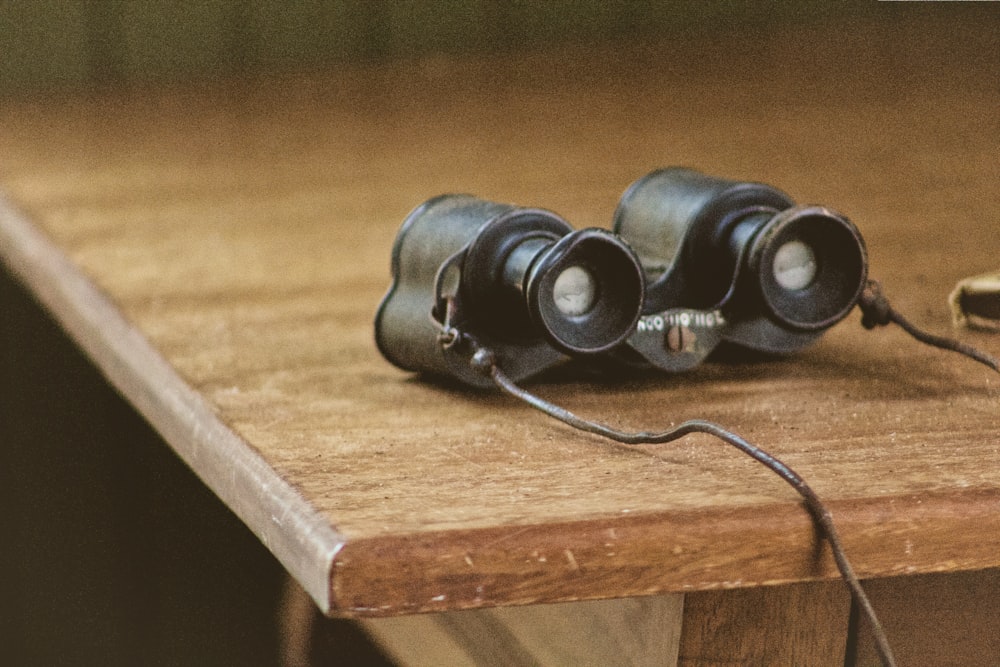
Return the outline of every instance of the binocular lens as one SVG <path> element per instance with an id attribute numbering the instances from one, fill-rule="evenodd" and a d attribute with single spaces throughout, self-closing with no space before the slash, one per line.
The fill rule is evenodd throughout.
<path id="1" fill-rule="evenodd" d="M 750 254 L 751 268 L 756 268 L 761 295 L 767 308 L 778 321 L 793 329 L 807 331 L 825 329 L 844 317 L 856 303 L 867 277 L 867 259 L 863 242 L 855 227 L 846 219 L 822 207 L 793 207 L 777 214 L 766 223 L 753 242 Z"/>
<path id="2" fill-rule="evenodd" d="M 644 277 L 638 261 L 631 249 L 615 235 L 600 229 L 583 229 L 567 235 L 537 255 L 525 278 L 524 284 L 530 315 L 552 344 L 565 352 L 576 354 L 591 354 L 606 351 L 622 343 L 633 331 L 641 312 L 644 290 Z"/>
<path id="3" fill-rule="evenodd" d="M 579 316 L 588 312 L 593 306 L 597 296 L 597 286 L 593 275 L 586 269 L 580 266 L 570 266 L 559 274 L 555 281 L 553 288 L 553 299 L 559 311 L 568 316 Z"/>
<path id="4" fill-rule="evenodd" d="M 784 289 L 791 291 L 805 289 L 813 282 L 818 270 L 815 252 L 809 245 L 799 240 L 792 240 L 781 245 L 775 253 L 772 269 L 774 278 L 777 284 Z"/>

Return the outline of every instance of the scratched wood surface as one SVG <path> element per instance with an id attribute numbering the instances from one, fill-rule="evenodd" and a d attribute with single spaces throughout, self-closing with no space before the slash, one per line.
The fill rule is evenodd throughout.
<path id="1" fill-rule="evenodd" d="M 388 283 L 389 247 L 406 212 L 431 195 L 456 191 L 555 210 L 577 226 L 607 226 L 622 189 L 652 168 L 674 164 L 772 183 L 802 201 L 826 204 L 851 216 L 868 240 L 872 269 L 900 310 L 922 325 L 1000 353 L 1000 337 L 951 330 L 945 298 L 957 279 L 997 268 L 1000 136 L 997 23 L 988 8 L 884 8 L 871 22 L 632 44 L 359 66 L 274 79 L 179 85 L 7 103 L 0 110 L 0 256 L 53 312 L 120 389 L 331 614 L 372 615 L 712 589 L 835 577 L 836 571 L 793 492 L 766 471 L 705 436 L 631 453 L 575 433 L 504 397 L 419 380 L 382 361 L 372 341 L 372 314 Z M 923 347 L 896 330 L 864 331 L 854 314 L 807 351 L 789 360 L 707 364 L 688 374 L 603 382 L 560 373 L 533 383 L 534 390 L 578 412 L 624 427 L 658 429 L 692 416 L 716 420 L 765 447 L 799 470 L 830 505 L 853 563 L 864 577 L 1000 566 L 1000 377 L 963 359 Z"/>

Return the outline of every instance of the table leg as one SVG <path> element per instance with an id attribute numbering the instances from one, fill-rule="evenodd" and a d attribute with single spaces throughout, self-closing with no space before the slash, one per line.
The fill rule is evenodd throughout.
<path id="1" fill-rule="evenodd" d="M 880 616 L 900 666 L 941 667 L 1000 666 L 1000 569 L 887 578 L 865 582 L 866 590 Z M 875 667 L 878 663 L 867 627 L 862 624 L 859 633 L 856 667 Z"/>
<path id="2" fill-rule="evenodd" d="M 683 667 L 715 667 L 723 665 L 809 665 L 815 667 L 843 667 L 848 631 L 850 597 L 843 584 L 838 581 L 699 592 L 686 594 L 678 666 Z"/>
<path id="3" fill-rule="evenodd" d="M 413 667 L 449 665 L 453 667 L 494 667 L 517 665 L 564 665 L 578 667 L 637 666 L 671 666 L 676 664 L 680 635 L 683 595 L 663 596 L 461 611 L 364 621 L 364 626 L 399 664 Z"/>

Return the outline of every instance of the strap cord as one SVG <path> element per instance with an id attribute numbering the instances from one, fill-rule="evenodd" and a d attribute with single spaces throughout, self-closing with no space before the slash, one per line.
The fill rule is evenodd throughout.
<path id="1" fill-rule="evenodd" d="M 697 419 L 686 421 L 669 430 L 661 432 L 626 432 L 581 417 L 522 388 L 509 378 L 498 365 L 495 354 L 472 337 L 447 325 L 443 329 L 440 343 L 447 348 L 462 340 L 468 342 L 473 350 L 469 365 L 476 371 L 489 378 L 504 393 L 575 429 L 606 438 L 621 445 L 636 446 L 670 443 L 692 433 L 707 433 L 755 460 L 787 482 L 801 497 L 820 535 L 830 546 L 835 562 L 852 598 L 852 617 L 860 613 L 868 622 L 882 667 L 895 667 L 896 662 L 887 637 L 874 609 L 849 561 L 829 511 L 815 492 L 802 477 L 779 459 L 734 433 L 712 422 Z M 858 302 L 862 313 L 862 325 L 868 329 L 895 323 L 918 341 L 941 349 L 957 352 L 1000 373 L 1000 360 L 960 341 L 926 332 L 911 323 L 891 306 L 878 281 L 869 280 Z"/>
<path id="2" fill-rule="evenodd" d="M 867 329 L 896 324 L 918 341 L 944 350 L 957 352 L 994 370 L 1000 372 L 1000 360 L 993 356 L 960 341 L 924 331 L 910 322 L 893 308 L 886 297 L 879 282 L 874 280 L 869 280 L 859 300 L 859 306 L 862 312 L 862 325 Z"/>
<path id="3" fill-rule="evenodd" d="M 475 350 L 469 364 L 477 371 L 488 376 L 501 391 L 524 402 L 545 414 L 567 425 L 590 434 L 601 436 L 624 445 L 647 445 L 668 443 L 692 433 L 703 433 L 711 435 L 756 460 L 787 482 L 800 495 L 820 534 L 829 544 L 838 569 L 850 592 L 853 605 L 864 613 L 871 629 L 877 652 L 884 667 L 895 667 L 895 659 L 883 628 L 847 556 L 835 527 L 830 513 L 814 491 L 801 476 L 780 460 L 736 434 L 712 422 L 701 420 L 688 420 L 665 432 L 628 432 L 617 430 L 603 424 L 582 418 L 567 410 L 535 395 L 517 385 L 500 368 L 492 351 L 471 341 Z"/>

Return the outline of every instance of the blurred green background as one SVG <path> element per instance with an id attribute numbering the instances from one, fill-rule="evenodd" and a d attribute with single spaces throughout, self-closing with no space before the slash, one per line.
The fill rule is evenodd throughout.
<path id="1" fill-rule="evenodd" d="M 727 0 L 549 0 L 436 0 L 349 0 L 280 2 L 276 0 L 0 0 L 0 90 L 7 94 L 152 81 L 242 75 L 327 66 L 343 62 L 390 59 L 443 52 L 454 53 L 535 48 L 546 43 L 648 38 L 694 31 L 738 30 L 767 24 L 775 29 L 852 14 L 872 12 L 876 2 L 827 2 L 819 0 L 776 0 L 770 3 Z"/>

